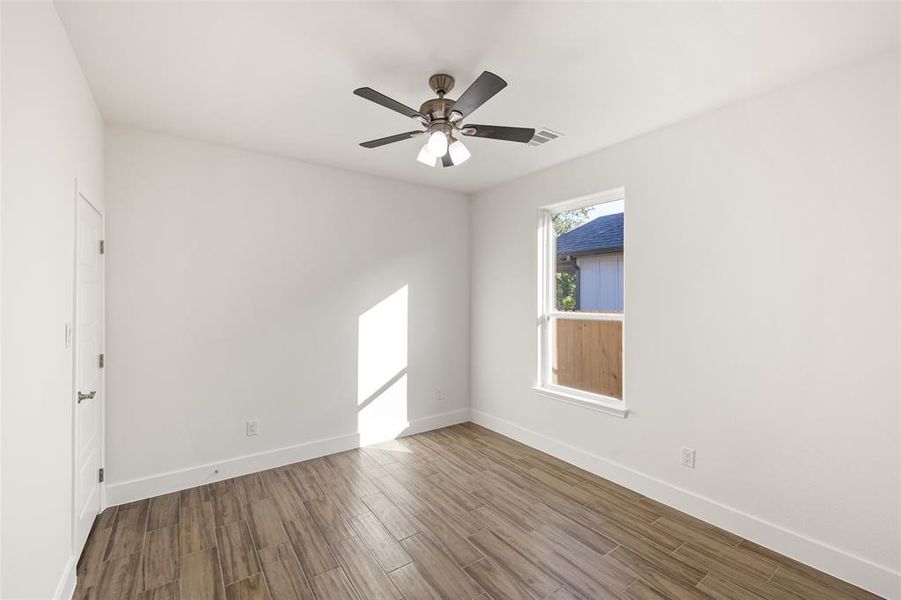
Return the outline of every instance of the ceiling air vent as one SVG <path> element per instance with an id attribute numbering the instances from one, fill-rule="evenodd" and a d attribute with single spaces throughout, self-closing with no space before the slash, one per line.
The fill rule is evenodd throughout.
<path id="1" fill-rule="evenodd" d="M 539 146 L 563 136 L 563 134 L 544 127 L 537 130 L 532 138 L 529 142 L 529 145 L 534 146 Z"/>

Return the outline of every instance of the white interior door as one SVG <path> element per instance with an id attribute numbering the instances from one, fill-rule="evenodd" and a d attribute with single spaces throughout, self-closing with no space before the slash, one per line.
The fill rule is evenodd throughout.
<path id="1" fill-rule="evenodd" d="M 102 454 L 103 380 L 99 355 L 103 352 L 104 292 L 103 265 L 100 242 L 103 238 L 103 220 L 101 215 L 80 193 L 77 200 L 76 259 L 75 379 L 75 472 L 74 491 L 76 555 L 80 554 L 100 507 L 100 491 L 99 472 Z"/>

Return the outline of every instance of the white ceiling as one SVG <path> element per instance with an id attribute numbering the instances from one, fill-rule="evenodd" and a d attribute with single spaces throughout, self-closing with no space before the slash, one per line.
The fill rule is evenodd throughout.
<path id="1" fill-rule="evenodd" d="M 898 46 L 898 5 L 851 3 L 467 3 L 137 2 L 57 2 L 59 12 L 106 121 L 318 163 L 469 192 L 484 189 L 812 73 Z M 469 123 L 549 127 L 567 136 L 539 147 L 482 139 L 467 140 L 473 156 L 468 163 L 452 169 L 431 169 L 414 161 L 422 138 L 371 150 L 360 148 L 359 142 L 417 128 L 415 122 L 351 94 L 354 88 L 367 85 L 415 108 L 431 95 L 426 81 L 433 72 L 451 72 L 459 82 L 449 97 L 457 97 L 482 70 L 491 70 L 508 81 L 509 86 L 470 117 Z"/>

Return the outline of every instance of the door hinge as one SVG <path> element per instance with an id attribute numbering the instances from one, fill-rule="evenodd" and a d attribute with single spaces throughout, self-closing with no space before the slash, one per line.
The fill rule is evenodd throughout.
<path id="1" fill-rule="evenodd" d="M 98 359 L 99 368 L 104 368 L 105 364 L 105 355 L 101 353 L 100 355 L 99 353 L 99 361 Z"/>
<path id="2" fill-rule="evenodd" d="M 104 468 L 100 468 L 99 471 L 99 482 L 103 483 L 104 481 Z"/>
<path id="3" fill-rule="evenodd" d="M 99 243 L 99 250 L 100 254 L 105 254 L 105 242 L 104 240 L 100 240 Z"/>

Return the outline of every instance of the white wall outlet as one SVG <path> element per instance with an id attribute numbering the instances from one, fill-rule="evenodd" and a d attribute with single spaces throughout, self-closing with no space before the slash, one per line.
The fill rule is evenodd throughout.
<path id="1" fill-rule="evenodd" d="M 259 431 L 259 421 L 254 419 L 247 421 L 246 426 L 246 435 L 249 437 L 258 435 Z"/>
<path id="2" fill-rule="evenodd" d="M 439 403 L 443 401 L 444 398 L 443 393 L 441 389 L 436 389 L 436 399 Z"/>
<path id="3" fill-rule="evenodd" d="M 681 462 L 682 466 L 693 469 L 695 468 L 695 459 L 696 453 L 694 449 L 683 447 L 681 450 Z"/>

